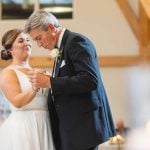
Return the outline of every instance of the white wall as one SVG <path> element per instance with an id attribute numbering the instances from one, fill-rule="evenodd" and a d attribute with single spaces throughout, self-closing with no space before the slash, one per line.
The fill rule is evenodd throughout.
<path id="1" fill-rule="evenodd" d="M 97 49 L 97 53 L 100 55 L 134 55 L 138 54 L 138 45 L 137 40 L 128 24 L 115 0 L 74 0 L 73 8 L 74 10 L 73 19 L 60 20 L 61 24 L 71 30 L 82 33 L 90 38 L 94 43 Z M 126 99 L 127 99 L 124 87 L 124 76 L 127 68 L 123 67 L 121 68 L 115 67 L 111 68 L 107 67 L 108 68 L 101 68 L 101 72 L 103 80 L 105 85 L 115 121 L 120 118 L 122 118 L 128 126 L 128 121 L 127 112 L 125 107 Z M 25 24 L 26 20 L 11 20 L 7 21 L 2 20 L 0 23 L 0 39 L 4 32 L 12 28 L 23 28 Z M 33 44 L 33 56 L 43 55 L 47 55 L 49 53 L 46 51 L 44 51 L 38 48 Z M 134 0 L 131 5 L 137 4 L 138 0 Z"/>

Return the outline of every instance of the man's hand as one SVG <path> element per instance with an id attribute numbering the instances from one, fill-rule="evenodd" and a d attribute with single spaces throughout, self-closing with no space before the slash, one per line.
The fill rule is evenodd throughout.
<path id="1" fill-rule="evenodd" d="M 46 74 L 46 70 L 40 69 L 34 69 L 28 72 L 28 76 L 33 87 L 36 88 L 50 88 L 50 75 Z"/>

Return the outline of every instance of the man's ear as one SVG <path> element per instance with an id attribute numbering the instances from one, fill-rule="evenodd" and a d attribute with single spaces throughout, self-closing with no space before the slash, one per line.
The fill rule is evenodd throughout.
<path id="1" fill-rule="evenodd" d="M 50 29 L 52 33 L 56 31 L 56 29 L 54 25 L 53 24 L 49 24 L 48 27 L 49 31 Z"/>
<path id="2" fill-rule="evenodd" d="M 48 27 L 48 29 L 53 36 L 55 36 L 57 32 L 57 31 L 56 27 L 52 24 L 49 24 Z"/>

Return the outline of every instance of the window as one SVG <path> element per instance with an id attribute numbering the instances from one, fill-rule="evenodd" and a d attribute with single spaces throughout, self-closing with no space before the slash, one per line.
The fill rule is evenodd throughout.
<path id="1" fill-rule="evenodd" d="M 2 0 L 1 5 L 1 18 L 4 19 L 27 19 L 33 11 L 39 9 L 43 9 L 52 13 L 58 18 L 72 18 L 72 1 L 74 0 Z"/>

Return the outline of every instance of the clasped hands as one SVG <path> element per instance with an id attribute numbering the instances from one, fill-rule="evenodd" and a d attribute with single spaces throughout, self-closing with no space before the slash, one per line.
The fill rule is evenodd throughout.
<path id="1" fill-rule="evenodd" d="M 35 69 L 28 71 L 28 74 L 27 75 L 32 85 L 33 90 L 37 92 L 37 90 L 38 92 L 40 88 L 50 88 L 50 74 L 47 73 L 46 70 L 42 69 L 33 68 Z"/>

